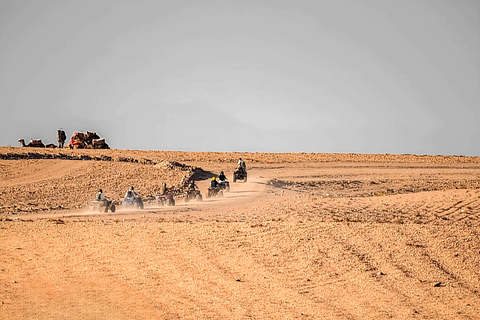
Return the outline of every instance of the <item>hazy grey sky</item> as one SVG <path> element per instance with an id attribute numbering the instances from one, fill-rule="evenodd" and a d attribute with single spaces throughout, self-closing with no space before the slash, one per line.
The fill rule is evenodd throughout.
<path id="1" fill-rule="evenodd" d="M 40 138 L 47 142 L 55 142 L 57 129 L 63 126 L 69 138 L 74 131 L 97 131 L 113 148 L 134 149 L 205 151 L 396 153 L 480 155 L 480 0 L 370 0 L 256 1 L 64 0 L 0 0 L 0 145 L 18 146 L 17 138 Z"/>

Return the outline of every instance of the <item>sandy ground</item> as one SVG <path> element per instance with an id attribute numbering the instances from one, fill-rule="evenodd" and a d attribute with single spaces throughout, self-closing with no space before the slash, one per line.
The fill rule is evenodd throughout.
<path id="1" fill-rule="evenodd" d="M 475 157 L 450 157 L 402 155 L 207 153 L 112 150 L 54 150 L 0 147 L 0 319 L 480 319 L 480 159 Z M 163 181 L 170 186 L 178 183 L 183 176 L 194 176 L 205 199 L 201 202 L 177 200 L 175 207 L 147 205 L 144 210 L 127 210 L 119 206 L 116 213 L 100 213 L 89 210 L 88 205 L 99 187 L 118 202 L 131 184 L 146 198 L 156 193 Z M 205 192 L 211 176 L 225 170 L 232 189 L 221 197 L 205 198 Z M 232 182 L 232 173 L 239 155 L 246 161 L 249 172 L 248 182 Z"/>

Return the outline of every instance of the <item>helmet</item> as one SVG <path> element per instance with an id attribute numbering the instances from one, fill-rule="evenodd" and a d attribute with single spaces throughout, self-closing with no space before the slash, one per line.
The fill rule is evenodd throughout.
<path id="1" fill-rule="evenodd" d="M 131 185 L 130 190 L 134 190 L 134 187 L 132 186 Z"/>
<path id="2" fill-rule="evenodd" d="M 215 181 L 216 179 L 216 177 L 212 177 L 212 180 Z"/>
<path id="3" fill-rule="evenodd" d="M 102 193 L 103 193 L 102 189 L 99 189 L 99 192 Z"/>
<path id="4" fill-rule="evenodd" d="M 220 174 L 224 174 L 224 172 L 222 170 Z"/>

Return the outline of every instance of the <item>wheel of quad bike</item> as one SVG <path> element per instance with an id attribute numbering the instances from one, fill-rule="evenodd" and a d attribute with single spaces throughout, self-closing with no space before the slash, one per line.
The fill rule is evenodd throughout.
<path id="1" fill-rule="evenodd" d="M 210 195 L 210 191 L 211 190 L 207 189 L 206 196 L 206 198 L 210 198 L 211 194 Z"/>
<path id="2" fill-rule="evenodd" d="M 196 197 L 196 201 L 202 201 L 202 195 L 201 194 L 197 194 Z"/>
<path id="3" fill-rule="evenodd" d="M 223 197 L 223 191 L 219 191 L 218 193 L 218 197 Z"/>
<path id="4" fill-rule="evenodd" d="M 113 214 L 116 210 L 116 206 L 115 205 L 111 205 L 110 209 Z"/>
<path id="5" fill-rule="evenodd" d="M 156 200 L 156 205 L 158 206 L 162 206 L 163 207 L 164 206 L 164 202 L 160 199 L 158 200 Z"/>
<path id="6" fill-rule="evenodd" d="M 244 181 L 245 182 L 247 182 L 247 175 L 245 172 Z"/>
<path id="7" fill-rule="evenodd" d="M 226 189 L 226 192 L 230 192 L 230 186 L 228 185 Z"/>
<path id="8" fill-rule="evenodd" d="M 142 210 L 144 209 L 144 205 L 143 202 L 139 202 L 138 204 L 138 208 Z"/>
<path id="9" fill-rule="evenodd" d="M 168 205 L 171 206 L 175 206 L 175 200 L 172 198 L 171 197 L 168 201 Z"/>
<path id="10" fill-rule="evenodd" d="M 189 202 L 189 196 L 187 193 L 185 196 L 184 202 L 187 203 Z"/>

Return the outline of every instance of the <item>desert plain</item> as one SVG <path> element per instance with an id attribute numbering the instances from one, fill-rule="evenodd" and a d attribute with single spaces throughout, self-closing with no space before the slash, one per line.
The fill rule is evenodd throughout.
<path id="1" fill-rule="evenodd" d="M 247 153 L 150 151 L 130 150 L 82 150 L 0 147 L 0 319 L 480 319 L 480 157 L 372 154 Z M 173 187 L 185 177 L 195 179 L 204 201 L 185 201 L 178 196 L 175 206 L 161 206 L 146 202 L 144 210 L 117 208 L 116 212 L 101 213 L 90 209 L 89 204 L 100 187 L 110 199 L 120 202 L 130 185 L 146 200 L 159 191 L 162 182 Z M 221 197 L 204 197 L 210 178 L 224 170 L 232 188 Z M 247 163 L 248 182 L 232 182 L 232 174 L 239 156 Z"/>

